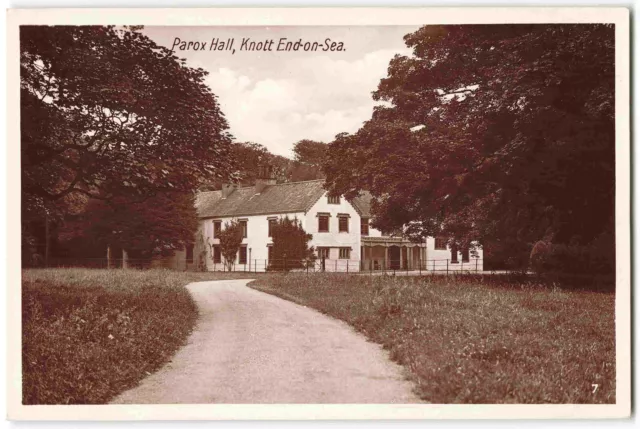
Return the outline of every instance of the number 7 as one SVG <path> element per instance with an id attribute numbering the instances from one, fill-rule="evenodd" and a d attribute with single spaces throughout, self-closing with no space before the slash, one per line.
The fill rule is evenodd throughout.
<path id="1" fill-rule="evenodd" d="M 595 393 L 597 390 L 599 386 L 599 384 L 592 384 L 593 389 L 592 393 Z"/>

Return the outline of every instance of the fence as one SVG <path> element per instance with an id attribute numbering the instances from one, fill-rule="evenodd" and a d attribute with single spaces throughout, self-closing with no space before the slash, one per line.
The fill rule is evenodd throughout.
<path id="1" fill-rule="evenodd" d="M 371 274 L 380 273 L 409 273 L 413 274 L 430 273 L 478 273 L 483 271 L 483 259 L 475 258 L 467 261 L 452 261 L 448 259 L 418 260 L 411 261 L 401 260 L 366 260 L 362 261 L 341 259 L 291 260 L 283 259 L 276 260 L 260 259 L 247 260 L 246 263 L 238 263 L 228 264 L 221 262 L 210 263 L 207 268 L 211 271 L 252 272 L 256 273 L 263 272 L 279 271 L 316 273 L 317 272 L 330 272 Z"/>
<path id="2" fill-rule="evenodd" d="M 36 264 L 32 264 L 36 267 L 48 267 L 55 268 L 76 267 L 100 269 L 106 269 L 111 268 L 118 269 L 125 268 L 140 269 L 165 268 L 182 271 L 194 268 L 191 263 L 183 259 L 173 258 L 139 259 L 131 258 L 124 259 L 119 258 L 50 258 L 47 264 L 44 260 Z"/>
<path id="3" fill-rule="evenodd" d="M 317 273 L 321 272 L 354 273 L 373 275 L 380 274 L 410 274 L 414 275 L 427 274 L 470 274 L 483 272 L 483 260 L 478 258 L 474 258 L 467 261 L 452 261 L 448 259 L 414 260 L 369 260 L 325 259 L 305 260 L 283 259 L 252 259 L 242 263 L 237 262 L 230 264 L 221 262 L 207 261 L 207 271 L 258 273 L 271 272 L 294 272 Z M 183 258 L 167 257 L 168 258 L 144 259 L 90 258 L 53 258 L 49 260 L 48 267 L 120 268 L 145 269 L 154 268 L 165 268 L 183 271 L 188 270 L 198 270 L 194 263 Z"/>

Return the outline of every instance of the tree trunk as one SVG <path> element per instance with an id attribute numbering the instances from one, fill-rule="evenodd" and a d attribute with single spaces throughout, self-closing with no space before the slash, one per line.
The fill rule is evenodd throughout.
<path id="1" fill-rule="evenodd" d="M 50 236 L 49 217 L 48 213 L 45 209 L 45 253 L 44 257 L 45 261 L 45 267 L 49 267 L 50 249 Z"/>
<path id="2" fill-rule="evenodd" d="M 111 248 L 109 245 L 107 248 L 107 268 L 110 269 L 111 267 Z"/>
<path id="3" fill-rule="evenodd" d="M 127 269 L 128 267 L 128 254 L 126 250 L 124 248 L 122 251 L 122 267 L 123 269 Z"/>

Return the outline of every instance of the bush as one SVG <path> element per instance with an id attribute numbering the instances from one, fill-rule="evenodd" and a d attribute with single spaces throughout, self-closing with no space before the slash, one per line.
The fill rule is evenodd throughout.
<path id="1" fill-rule="evenodd" d="M 615 265 L 615 250 L 606 245 L 604 240 L 597 240 L 588 245 L 556 244 L 543 241 L 537 242 L 531 252 L 529 264 L 530 269 L 539 274 L 590 274 L 609 275 L 614 273 Z"/>

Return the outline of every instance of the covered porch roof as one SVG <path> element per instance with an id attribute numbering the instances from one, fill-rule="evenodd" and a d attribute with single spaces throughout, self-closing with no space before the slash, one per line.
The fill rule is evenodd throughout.
<path id="1" fill-rule="evenodd" d="M 388 237 L 390 236 L 376 237 L 365 236 L 361 237 L 361 245 L 367 247 L 379 246 L 388 247 L 392 246 L 409 247 L 426 247 L 426 244 L 424 242 L 420 243 L 416 243 L 401 237 Z"/>

